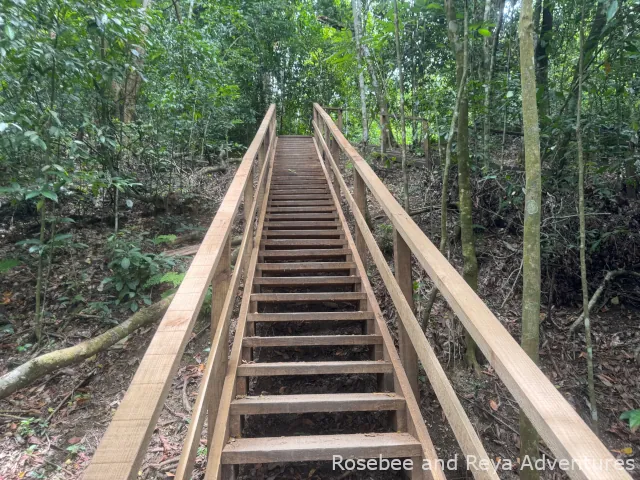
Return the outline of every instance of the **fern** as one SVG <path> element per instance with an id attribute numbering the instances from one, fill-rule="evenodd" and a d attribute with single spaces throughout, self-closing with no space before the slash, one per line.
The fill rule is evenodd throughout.
<path id="1" fill-rule="evenodd" d="M 181 284 L 185 277 L 185 273 L 171 272 L 166 272 L 168 273 L 154 275 L 147 280 L 144 285 L 144 288 L 149 288 L 158 285 L 168 283 L 172 284 L 173 288 L 177 287 Z"/>

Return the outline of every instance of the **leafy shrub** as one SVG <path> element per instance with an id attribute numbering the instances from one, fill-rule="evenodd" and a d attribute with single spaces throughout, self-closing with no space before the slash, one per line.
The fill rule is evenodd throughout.
<path id="1" fill-rule="evenodd" d="M 393 254 L 393 225 L 382 223 L 376 227 L 377 233 L 377 238 L 378 244 L 381 250 L 384 254 L 389 255 Z"/>
<path id="2" fill-rule="evenodd" d="M 109 238 L 110 262 L 108 266 L 112 272 L 112 276 L 105 278 L 101 284 L 102 288 L 108 285 L 116 291 L 117 295 L 116 304 L 128 305 L 132 312 L 136 312 L 139 307 L 138 301 L 142 300 L 147 305 L 152 304 L 149 296 L 142 293 L 147 282 L 153 277 L 169 270 L 176 265 L 175 259 L 168 257 L 161 253 L 157 254 L 142 251 L 141 241 L 126 239 L 120 235 L 114 235 Z"/>

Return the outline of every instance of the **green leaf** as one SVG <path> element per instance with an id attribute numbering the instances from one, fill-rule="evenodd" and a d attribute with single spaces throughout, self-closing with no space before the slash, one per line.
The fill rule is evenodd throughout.
<path id="1" fill-rule="evenodd" d="M 489 37 L 491 36 L 491 32 L 488 29 L 484 28 L 479 28 L 478 31 L 479 34 L 485 37 Z"/>
<path id="2" fill-rule="evenodd" d="M 443 6 L 437 3 L 431 3 L 426 6 L 427 9 L 436 10 L 444 10 Z"/>
<path id="3" fill-rule="evenodd" d="M 7 23 L 5 26 L 5 33 L 10 40 L 14 40 L 15 36 L 15 33 L 12 27 Z"/>
<path id="4" fill-rule="evenodd" d="M 637 429 L 640 425 L 640 408 L 635 410 L 630 410 L 623 413 L 620 417 L 621 420 L 628 420 L 630 429 L 633 430 Z"/>
<path id="5" fill-rule="evenodd" d="M 57 203 L 58 202 L 58 198 L 56 193 L 55 192 L 43 190 L 41 193 L 43 196 Z"/>
<path id="6" fill-rule="evenodd" d="M 41 192 L 39 191 L 30 191 L 25 195 L 25 199 L 28 200 L 29 200 L 38 196 L 40 196 Z"/>
<path id="7" fill-rule="evenodd" d="M 130 259 L 127 257 L 126 257 L 121 260 L 121 267 L 126 270 L 127 269 L 130 267 Z"/>
<path id="8" fill-rule="evenodd" d="M 514 96 L 514 92 L 512 91 L 508 91 L 506 95 L 506 98 L 510 98 Z"/>
<path id="9" fill-rule="evenodd" d="M 616 13 L 618 9 L 618 2 L 617 0 L 613 0 L 609 6 L 608 10 L 607 11 L 607 21 L 610 21 Z"/>

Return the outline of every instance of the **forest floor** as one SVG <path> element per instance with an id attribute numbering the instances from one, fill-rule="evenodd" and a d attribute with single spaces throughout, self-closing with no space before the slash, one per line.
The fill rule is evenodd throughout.
<path id="1" fill-rule="evenodd" d="M 156 327 L 148 326 L 91 359 L 48 376 L 0 402 L 0 480 L 28 478 L 75 479 L 86 468 L 145 351 Z M 46 323 L 47 343 L 40 352 L 28 337 L 28 321 L 32 318 L 34 285 L 33 264 L 28 262 L 0 276 L 0 324 L 9 319 L 14 328 L 0 332 L 0 376 L 38 353 L 68 346 L 100 333 L 132 313 L 112 306 L 105 316 L 98 310 L 108 303 L 110 293 L 99 290 L 100 282 L 109 274 L 105 239 L 112 233 L 112 225 L 98 220 L 72 223 L 74 242 L 88 245 L 80 254 L 60 253 L 51 266 Z M 600 415 L 599 436 L 616 457 L 640 463 L 640 434 L 631 432 L 619 416 L 622 411 L 640 407 L 640 365 L 633 355 L 640 338 L 640 314 L 623 294 L 638 294 L 637 286 L 629 284 L 610 289 L 604 306 L 593 313 L 594 354 L 596 359 L 596 390 Z M 518 406 L 486 361 L 479 377 L 467 370 L 462 361 L 463 331 L 440 298 L 433 309 L 427 334 L 492 459 L 510 460 L 517 469 L 518 456 Z M 141 478 L 172 478 L 208 351 L 208 319 L 205 314 L 196 325 L 159 420 L 141 470 Z M 583 418 L 588 421 L 585 350 L 582 332 L 570 338 L 567 328 L 580 312 L 576 292 L 557 292 L 555 306 L 543 305 L 541 317 L 541 368 Z M 520 333 L 521 238 L 514 232 L 490 224 L 479 229 L 476 244 L 480 270 L 479 295 L 516 339 Z M 197 191 L 208 192 L 197 199 L 197 208 L 154 216 L 136 206 L 126 214 L 125 229 L 151 239 L 160 234 L 176 234 L 179 238 L 207 228 L 233 176 L 232 170 L 202 179 Z M 421 410 L 441 459 L 462 458 L 442 411 L 425 378 L 421 377 Z M 38 225 L 33 214 L 11 217 L 1 217 L 0 258 L 26 257 L 23 248 L 14 242 L 34 236 Z M 285 467 L 279 464 L 258 466 L 244 473 L 248 479 L 330 479 L 338 477 L 301 465 Z M 426 186 L 424 166 L 416 165 L 411 168 L 411 202 L 413 209 L 439 204 L 439 185 Z M 378 240 L 384 252 L 389 254 L 390 229 L 379 207 L 369 198 L 369 206 Z M 377 273 L 372 271 L 371 280 L 391 331 L 395 335 L 395 310 Z M 388 167 L 378 160 L 372 164 L 389 189 L 400 198 L 402 174 L 396 164 Z M 418 313 L 431 283 L 418 265 L 414 264 Z M 413 216 L 427 234 L 438 231 L 439 211 Z M 461 248 L 454 238 L 449 255 L 451 263 L 461 270 Z M 199 452 L 194 479 L 198 478 L 206 453 L 204 446 Z M 472 478 L 461 470 L 447 474 L 449 479 Z M 516 473 L 499 470 L 500 478 L 517 478 Z M 546 471 L 546 479 L 565 478 L 559 473 Z M 175 247 L 162 245 L 149 247 L 158 251 Z M 450 214 L 451 226 L 457 222 L 456 211 Z M 160 289 L 151 293 L 154 300 L 160 298 Z M 351 422 L 367 421 L 366 417 L 352 418 Z"/>

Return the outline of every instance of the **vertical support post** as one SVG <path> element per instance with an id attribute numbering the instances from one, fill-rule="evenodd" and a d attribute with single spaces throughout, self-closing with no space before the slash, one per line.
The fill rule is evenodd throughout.
<path id="1" fill-rule="evenodd" d="M 222 319 L 220 317 L 229 287 L 231 274 L 231 237 L 229 237 L 225 244 L 217 267 L 212 280 L 211 330 L 211 336 L 214 337 L 219 323 Z M 222 380 L 212 382 L 207 409 L 208 421 L 207 433 L 208 445 L 211 445 L 211 441 L 214 431 L 218 411 L 218 407 L 223 387 L 225 375 L 228 363 L 228 352 L 224 351 L 220 358 L 220 362 L 217 364 L 212 373 L 214 379 L 220 379 Z M 227 340 L 222 342 L 224 346 L 228 346 L 228 325 L 226 331 Z"/>
<path id="2" fill-rule="evenodd" d="M 414 311 L 412 273 L 411 264 L 411 250 L 405 241 L 394 227 L 394 256 L 395 276 L 401 290 L 410 306 Z M 419 402 L 420 394 L 418 382 L 418 357 L 405 328 L 400 319 L 397 325 L 399 344 L 399 355 L 403 366 L 406 372 L 410 384 L 417 401 Z"/>
<path id="3" fill-rule="evenodd" d="M 355 167 L 353 170 L 354 199 L 358 209 L 366 219 L 367 215 L 366 184 Z M 355 240 L 356 248 L 366 270 L 367 266 L 367 251 L 365 239 L 357 224 L 355 227 Z"/>
<path id="4" fill-rule="evenodd" d="M 248 239 L 249 253 L 253 247 L 254 220 L 251 216 L 250 218 L 251 208 L 254 198 L 254 188 L 253 179 L 255 167 L 252 167 L 248 175 L 247 183 L 244 190 L 244 210 L 245 228 L 248 232 Z"/>
<path id="5" fill-rule="evenodd" d="M 340 147 L 336 138 L 332 135 L 330 135 L 331 141 L 329 145 L 331 153 L 331 155 L 336 163 L 336 165 L 339 165 L 340 155 Z M 331 168 L 331 176 L 333 185 L 339 200 L 340 200 L 341 196 L 340 189 L 340 185 L 336 176 Z M 341 121 L 341 110 L 340 112 L 339 119 L 338 127 L 342 132 Z"/>
<path id="6" fill-rule="evenodd" d="M 422 119 L 422 125 L 423 147 L 423 152 L 424 150 L 426 168 L 430 169 L 432 168 L 430 156 L 429 145 L 429 136 L 428 123 L 426 119 Z"/>

